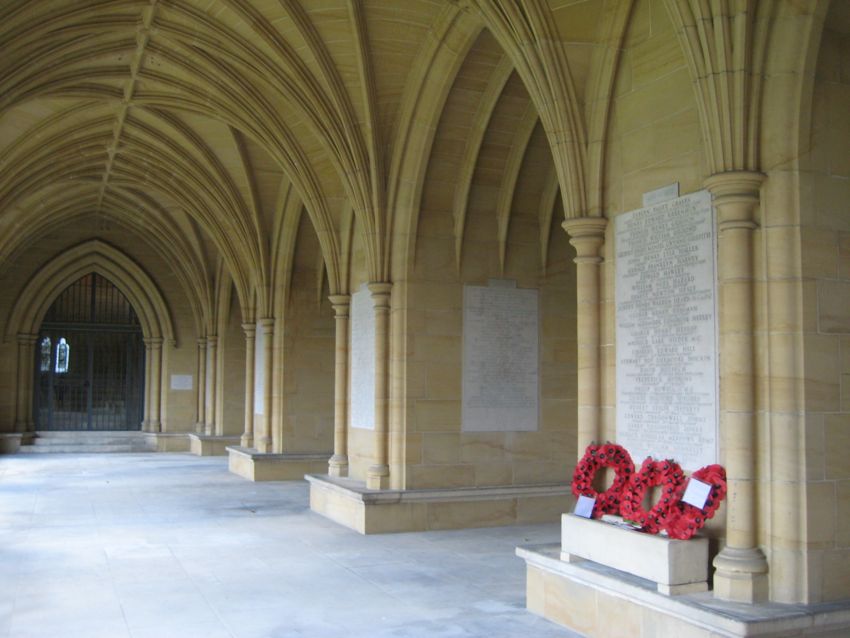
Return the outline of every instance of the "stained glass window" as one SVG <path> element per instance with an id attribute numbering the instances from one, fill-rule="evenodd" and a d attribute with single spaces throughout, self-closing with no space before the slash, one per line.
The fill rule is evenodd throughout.
<path id="1" fill-rule="evenodd" d="M 60 374 L 68 373 L 70 353 L 70 346 L 64 337 L 58 341 L 56 352 L 56 356 L 55 373 Z"/>
<path id="2" fill-rule="evenodd" d="M 40 372 L 48 372 L 50 367 L 51 352 L 52 346 L 50 337 L 44 337 L 41 342 L 40 347 Z"/>

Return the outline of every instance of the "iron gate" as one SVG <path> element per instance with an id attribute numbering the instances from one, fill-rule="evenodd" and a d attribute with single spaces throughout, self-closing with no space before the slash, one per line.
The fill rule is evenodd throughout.
<path id="1" fill-rule="evenodd" d="M 142 421 L 144 374 L 144 347 L 138 318 L 124 295 L 107 279 L 93 273 L 81 278 L 59 295 L 45 316 L 36 345 L 36 374 L 34 398 L 37 430 L 139 430 Z"/>

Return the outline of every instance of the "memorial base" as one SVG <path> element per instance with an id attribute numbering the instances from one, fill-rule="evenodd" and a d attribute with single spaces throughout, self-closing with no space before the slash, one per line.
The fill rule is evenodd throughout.
<path id="1" fill-rule="evenodd" d="M 566 513 L 562 517 L 562 540 L 561 559 L 568 562 L 587 559 L 639 577 L 654 582 L 659 592 L 670 595 L 708 590 L 708 538 L 695 537 L 689 540 L 676 540 L 661 536 L 621 528 L 615 525 Z"/>
<path id="2" fill-rule="evenodd" d="M 517 486 L 416 490 L 368 490 L 362 481 L 324 475 L 310 475 L 305 477 L 310 484 L 310 506 L 313 511 L 362 534 L 404 532 L 552 522 L 565 510 L 572 506 L 573 499 L 566 485 Z"/>
<path id="3" fill-rule="evenodd" d="M 812 605 L 783 605 L 775 603 L 747 605 L 720 601 L 709 591 L 672 596 L 659 593 L 654 582 L 591 561 L 567 562 L 560 559 L 561 546 L 554 545 L 517 548 L 517 554 L 527 562 L 527 607 L 530 611 L 588 637 L 628 636 L 632 638 L 665 638 L 669 636 L 704 638 L 759 636 L 774 638 L 797 636 L 824 638 L 844 638 L 850 634 L 850 601 Z"/>
<path id="4" fill-rule="evenodd" d="M 198 456 L 222 456 L 227 455 L 227 447 L 236 445 L 238 446 L 240 442 L 240 436 L 211 436 L 195 434 L 189 434 L 190 452 Z"/>
<path id="5" fill-rule="evenodd" d="M 260 453 L 255 449 L 238 446 L 231 446 L 226 448 L 228 456 L 228 467 L 230 472 L 252 481 L 303 480 L 305 474 L 327 470 L 330 453 L 308 453 L 302 454 L 294 453 L 272 454 Z"/>

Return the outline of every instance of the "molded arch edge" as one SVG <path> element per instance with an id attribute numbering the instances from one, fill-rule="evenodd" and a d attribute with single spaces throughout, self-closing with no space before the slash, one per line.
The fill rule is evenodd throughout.
<path id="1" fill-rule="evenodd" d="M 36 334 L 51 304 L 68 286 L 87 274 L 94 272 L 110 280 L 127 298 L 138 315 L 144 338 L 163 339 L 176 346 L 176 341 L 172 322 L 164 299 L 153 281 L 141 267 L 119 250 L 100 240 L 93 240 L 68 249 L 45 265 L 32 277 L 18 297 L 9 318 L 4 337 L 7 342 L 15 339 L 17 334 Z"/>

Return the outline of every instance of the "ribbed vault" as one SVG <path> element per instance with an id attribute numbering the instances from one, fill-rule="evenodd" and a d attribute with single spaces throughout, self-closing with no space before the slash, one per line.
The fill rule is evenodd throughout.
<path id="1" fill-rule="evenodd" d="M 0 9 L 0 227 L 10 230 L 0 241 L 0 259 L 11 259 L 55 223 L 108 218 L 131 232 L 151 236 L 189 294 L 197 299 L 199 332 L 214 331 L 211 308 L 217 265 L 221 259 L 234 283 L 244 319 L 275 315 L 281 283 L 295 240 L 280 237 L 298 227 L 291 209 L 305 212 L 315 230 L 330 293 L 349 291 L 352 227 L 356 231 L 364 263 L 356 265 L 371 282 L 404 278 L 413 264 L 425 176 L 439 183 L 446 170 L 457 266 L 461 266 L 467 215 L 476 201 L 490 201 L 501 268 L 508 262 L 514 210 L 536 211 L 543 269 L 552 217 L 598 214 L 600 196 L 588 190 L 583 168 L 588 147 L 598 154 L 604 124 L 586 121 L 583 104 L 605 98 L 616 63 L 617 24 L 600 29 L 600 16 L 582 4 L 553 9 L 536 0 L 519 12 L 511 3 L 409 1 L 385 2 L 286 0 L 268 3 L 251 0 L 13 0 Z M 541 173 L 549 179 L 533 191 L 516 188 L 522 175 Z M 626 16 L 630 1 L 606 5 L 607 14 Z M 608 80 L 589 82 L 588 69 L 593 65 Z M 591 46 L 601 34 L 609 48 Z"/>

